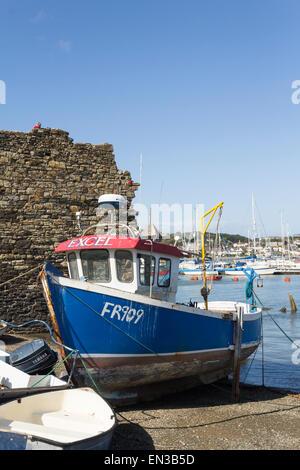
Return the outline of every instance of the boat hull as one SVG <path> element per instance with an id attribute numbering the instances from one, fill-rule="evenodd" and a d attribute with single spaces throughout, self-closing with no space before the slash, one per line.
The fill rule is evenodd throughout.
<path id="1" fill-rule="evenodd" d="M 275 273 L 275 268 L 267 268 L 269 267 L 263 268 L 257 268 L 255 267 L 253 268 L 258 275 L 264 275 L 262 276 L 269 275 L 274 275 Z M 241 270 L 237 270 L 231 269 L 233 270 L 225 270 L 224 273 L 227 276 L 241 276 L 246 277 L 246 274 Z"/>
<path id="2" fill-rule="evenodd" d="M 67 445 L 62 445 L 57 442 L 48 442 L 29 435 L 25 435 L 20 433 L 13 433 L 2 431 L 0 431 L 0 450 L 35 450 L 39 451 L 44 450 L 56 450 L 54 451 L 63 450 L 109 450 L 113 434 L 113 430 L 103 436 L 98 436 L 85 441 Z"/>
<path id="3" fill-rule="evenodd" d="M 197 354 L 175 356 L 172 360 L 166 356 L 160 359 L 165 359 L 165 363 L 143 358 L 135 360 L 133 358 L 113 359 L 84 357 L 84 362 L 105 398 L 112 404 L 117 406 L 133 404 L 142 401 L 150 401 L 165 395 L 189 389 L 199 385 L 213 383 L 226 377 L 232 373 L 232 350 L 222 351 L 208 351 Z M 90 386 L 90 380 L 82 363 L 77 362 L 76 369 L 76 386 Z M 246 360 L 256 349 L 258 345 L 253 345 L 242 348 L 241 360 Z"/>
<path id="4" fill-rule="evenodd" d="M 178 272 L 179 275 L 182 276 L 191 276 L 196 275 L 201 276 L 203 272 L 203 270 L 201 269 L 180 269 Z"/>
<path id="5" fill-rule="evenodd" d="M 90 374 L 106 398 L 115 404 L 150 399 L 174 390 L 188 388 L 190 383 L 211 383 L 231 373 L 233 360 L 233 343 L 235 316 L 235 303 L 231 303 L 233 311 L 219 312 L 160 301 L 134 294 L 124 293 L 100 286 L 61 277 L 58 273 L 48 268 L 46 274 L 51 300 L 62 342 L 68 347 L 78 350 Z M 261 323 L 261 312 L 244 314 L 244 328 L 242 340 L 242 359 L 248 357 L 257 347 L 260 341 Z M 74 375 L 78 385 L 90 385 L 83 363 L 78 359 L 75 366 Z"/>
<path id="6" fill-rule="evenodd" d="M 1 385 L 0 390 L 0 405 L 13 400 L 23 398 L 29 396 L 47 392 L 65 390 L 71 386 L 66 382 L 52 375 L 45 376 L 39 375 L 30 375 L 2 360 L 0 360 L 0 381 Z M 0 351 L 0 355 L 5 358 L 3 351 Z M 6 358 L 9 356 L 7 353 Z"/>
<path id="7" fill-rule="evenodd" d="M 23 398 L 0 406 L 0 450 L 10 450 L 10 445 L 19 450 L 108 450 L 114 430 L 117 424 L 114 412 L 107 402 L 90 388 L 82 388 L 41 394 Z"/>

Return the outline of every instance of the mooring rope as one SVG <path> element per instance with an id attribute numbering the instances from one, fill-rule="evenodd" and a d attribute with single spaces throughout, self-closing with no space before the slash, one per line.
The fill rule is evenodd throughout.
<path id="1" fill-rule="evenodd" d="M 267 311 L 267 314 L 271 319 L 274 323 L 279 329 L 287 338 L 287 339 L 299 349 L 300 349 L 300 346 L 290 337 L 276 321 L 273 317 L 267 310 L 264 306 L 260 299 L 258 298 L 257 294 L 253 291 L 255 296 L 260 303 L 263 308 Z"/>
<path id="2" fill-rule="evenodd" d="M 112 322 L 103 316 L 89 305 L 69 290 L 64 286 L 63 287 L 64 289 L 77 300 L 87 307 L 88 308 L 94 313 L 123 334 L 136 343 L 140 346 L 141 346 L 149 352 L 157 357 L 161 360 L 166 363 L 171 364 L 176 368 L 181 371 L 186 370 L 186 367 L 177 364 L 164 357 L 162 354 L 158 353 L 142 343 L 138 340 L 127 333 Z M 54 283 L 58 284 L 54 279 Z"/>
<path id="3" fill-rule="evenodd" d="M 41 378 L 36 382 L 29 387 L 32 388 L 33 388 L 41 382 L 47 377 L 50 375 L 60 366 L 74 353 L 77 352 L 74 350 L 70 352 L 66 358 L 61 361 L 49 372 Z M 69 379 L 68 382 L 69 384 Z"/>
<path id="4" fill-rule="evenodd" d="M 29 274 L 34 271 L 43 267 L 43 264 L 39 264 L 39 265 L 29 270 L 24 273 L 19 274 L 19 275 L 4 282 L 0 284 L 0 288 L 1 287 L 12 282 L 21 277 L 23 277 Z"/>
<path id="5" fill-rule="evenodd" d="M 60 347 L 62 346 L 66 349 L 70 351 L 73 351 L 73 349 L 67 346 L 57 342 L 54 338 L 51 328 L 49 326 L 45 321 L 41 320 L 36 320 L 36 319 L 25 322 L 19 325 L 18 325 L 8 322 L 5 320 L 0 319 L 1 322 L 12 328 L 22 328 L 34 323 L 40 323 L 44 325 L 48 330 L 52 340 L 56 345 Z"/>
<path id="6" fill-rule="evenodd" d="M 63 344 L 59 343 L 54 339 L 52 331 L 49 325 L 45 321 L 41 320 L 32 320 L 18 325 L 10 323 L 4 320 L 0 319 L 3 323 L 12 328 L 23 328 L 33 323 L 42 323 L 48 330 L 50 334 L 52 340 L 57 346 L 62 347 L 70 351 L 68 355 L 61 361 L 49 372 L 44 376 L 32 385 L 31 385 L 30 389 L 34 387 L 51 374 L 71 356 L 74 354 L 73 366 L 70 374 L 68 379 L 68 383 L 70 382 L 74 368 L 75 363 L 78 355 L 86 371 L 89 378 L 100 396 L 102 396 L 100 391 L 88 370 L 84 361 L 80 353 L 77 349 L 73 349 Z"/>
<path id="7" fill-rule="evenodd" d="M 64 289 L 78 301 L 84 305 L 88 308 L 98 316 L 105 320 L 106 322 L 112 326 L 141 346 L 153 354 L 157 357 L 162 361 L 169 364 L 172 364 L 173 367 L 177 368 L 180 372 L 186 368 L 177 364 L 166 358 L 160 354 L 154 351 L 153 350 L 137 340 L 137 339 L 128 334 L 112 322 L 103 316 L 84 301 L 77 296 L 68 289 L 67 287 L 63 286 Z M 56 285 L 60 285 L 56 280 L 52 278 L 53 281 Z M 250 364 L 252 365 L 253 360 Z"/>

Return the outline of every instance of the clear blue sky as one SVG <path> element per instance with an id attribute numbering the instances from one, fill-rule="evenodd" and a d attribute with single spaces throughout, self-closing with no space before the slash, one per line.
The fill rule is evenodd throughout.
<path id="1" fill-rule="evenodd" d="M 37 120 L 45 126 L 65 129 L 76 142 L 113 143 L 119 169 L 129 169 L 135 181 L 139 181 L 139 161 L 141 151 L 143 155 L 143 178 L 142 203 L 203 203 L 207 209 L 224 200 L 224 208 L 221 229 L 226 232 L 247 234 L 251 223 L 251 196 L 253 192 L 258 207 L 257 224 L 262 220 L 261 235 L 281 234 L 280 211 L 284 210 L 284 217 L 291 233 L 300 233 L 300 196 L 299 189 L 300 167 L 300 106 L 292 103 L 292 82 L 300 78 L 299 46 L 300 42 L 300 0 L 86 0 L 34 1 L 2 0 L 0 20 L 0 80 L 5 81 L 7 89 L 6 105 L 0 105 L 0 129 L 29 131 Z"/>

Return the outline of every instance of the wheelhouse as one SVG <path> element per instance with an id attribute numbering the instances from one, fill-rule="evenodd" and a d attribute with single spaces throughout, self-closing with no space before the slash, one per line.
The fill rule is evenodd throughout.
<path id="1" fill-rule="evenodd" d="M 90 235 L 64 242 L 56 248 L 56 252 L 65 251 L 68 265 L 69 277 L 74 280 L 92 283 L 127 292 L 135 293 L 166 301 L 175 302 L 177 287 L 179 261 L 182 254 L 176 247 L 144 240 L 125 237 Z"/>

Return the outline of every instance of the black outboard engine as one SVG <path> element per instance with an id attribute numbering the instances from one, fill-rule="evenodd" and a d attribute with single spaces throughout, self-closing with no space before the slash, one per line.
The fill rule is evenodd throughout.
<path id="1" fill-rule="evenodd" d="M 21 346 L 13 351 L 10 355 L 10 364 L 20 370 L 29 374 L 46 374 L 52 370 L 56 363 L 58 359 L 57 353 L 50 348 L 42 339 L 38 339 L 31 342 Z"/>

